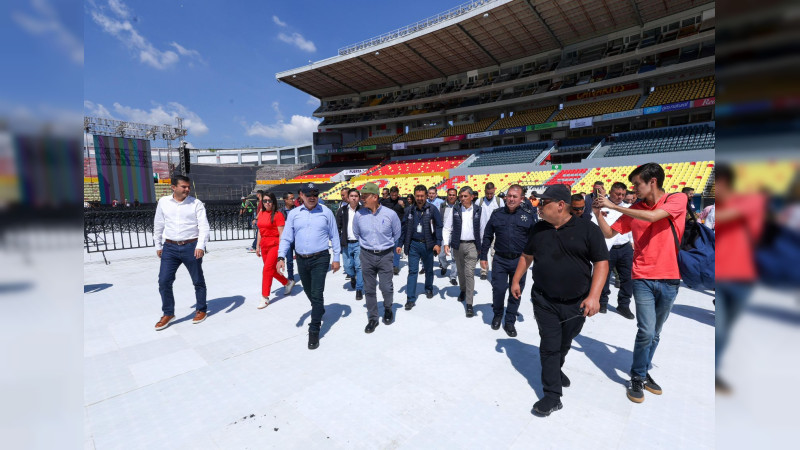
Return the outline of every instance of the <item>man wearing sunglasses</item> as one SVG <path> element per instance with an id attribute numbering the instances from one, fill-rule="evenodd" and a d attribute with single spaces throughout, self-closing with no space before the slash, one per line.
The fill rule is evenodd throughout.
<path id="1" fill-rule="evenodd" d="M 583 216 L 585 209 L 585 200 L 583 195 L 579 194 L 575 194 L 571 196 L 570 211 L 571 215 L 579 218 Z"/>
<path id="2" fill-rule="evenodd" d="M 297 268 L 305 292 L 311 303 L 311 317 L 309 325 L 308 349 L 318 349 L 321 320 L 324 314 L 324 291 L 326 275 L 330 267 L 334 273 L 339 270 L 341 248 L 339 235 L 334 214 L 329 208 L 320 206 L 318 202 L 319 191 L 315 183 L 308 183 L 301 188 L 303 205 L 294 209 L 289 213 L 281 239 L 278 254 L 277 270 L 282 273 L 285 267 L 285 262 L 290 246 L 294 243 L 297 260 Z M 333 249 L 333 262 L 330 264 L 331 256 L 328 249 L 329 239 Z"/>
<path id="3" fill-rule="evenodd" d="M 569 186 L 562 184 L 550 185 L 540 196 L 538 208 L 541 219 L 532 229 L 512 281 L 511 293 L 518 299 L 521 295 L 521 281 L 534 259 L 532 296 L 534 312 L 540 336 L 541 375 L 544 397 L 534 404 L 533 409 L 537 415 L 545 416 L 562 408 L 561 398 L 563 387 L 568 387 L 571 382 L 562 369 L 573 339 L 579 334 L 587 316 L 592 316 L 599 311 L 601 294 L 608 272 L 608 251 L 603 234 L 597 225 L 571 214 L 571 198 Z"/>

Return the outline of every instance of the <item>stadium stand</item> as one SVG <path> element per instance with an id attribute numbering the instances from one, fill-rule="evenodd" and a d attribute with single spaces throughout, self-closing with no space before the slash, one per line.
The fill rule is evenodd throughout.
<path id="1" fill-rule="evenodd" d="M 489 118 L 485 118 L 473 123 L 456 125 L 449 128 L 444 131 L 441 136 L 453 136 L 474 133 L 485 131 L 492 123 L 496 121 L 499 117 L 491 117 Z"/>
<path id="2" fill-rule="evenodd" d="M 556 174 L 549 180 L 544 185 L 561 184 L 567 184 L 571 186 L 573 185 L 584 176 L 589 169 L 565 169 L 560 171 Z"/>
<path id="3" fill-rule="evenodd" d="M 713 127 L 707 124 L 656 129 L 618 134 L 605 154 L 606 157 L 685 151 L 715 148 L 715 131 Z"/>
<path id="4" fill-rule="evenodd" d="M 588 103 L 580 104 L 567 105 L 555 116 L 553 120 L 559 121 L 599 115 L 615 112 L 629 110 L 633 109 L 641 95 L 632 95 L 630 96 L 620 97 L 612 99 Z"/>
<path id="5" fill-rule="evenodd" d="M 800 165 L 796 161 L 785 160 L 781 161 L 756 162 L 748 161 L 746 163 L 734 164 L 734 170 L 736 171 L 735 190 L 743 192 L 748 192 L 767 191 L 774 195 L 785 195 L 789 190 L 796 176 L 800 171 Z"/>
<path id="6" fill-rule="evenodd" d="M 706 77 L 699 79 L 684 81 L 656 87 L 644 103 L 643 107 L 655 106 L 677 102 L 712 97 L 715 95 L 715 77 Z"/>
<path id="7" fill-rule="evenodd" d="M 556 106 L 554 105 L 514 113 L 512 116 L 501 119 L 491 126 L 490 130 L 496 130 L 515 127 L 537 124 L 545 122 L 548 117 L 555 111 Z"/>
<path id="8" fill-rule="evenodd" d="M 586 138 L 565 139 L 559 141 L 557 145 L 559 152 L 580 152 L 590 150 L 602 139 L 598 137 L 588 137 Z"/>
<path id="9" fill-rule="evenodd" d="M 685 187 L 690 187 L 699 192 L 704 189 L 713 171 L 714 165 L 713 161 L 694 161 L 662 164 L 666 174 L 664 188 L 666 192 L 678 192 Z M 615 182 L 622 182 L 631 187 L 627 176 L 638 166 L 629 165 L 625 166 L 619 166 L 596 168 L 590 169 L 583 178 L 573 184 L 572 189 L 573 193 L 582 192 L 589 192 L 596 181 L 603 181 L 607 189 Z"/>
<path id="10" fill-rule="evenodd" d="M 403 142 L 407 142 L 426 139 L 432 138 L 438 135 L 443 129 L 443 127 L 438 127 L 432 128 L 412 131 L 399 137 L 395 142 L 399 143 Z"/>
<path id="11" fill-rule="evenodd" d="M 446 171 L 455 167 L 462 163 L 469 155 L 458 155 L 456 156 L 449 156 L 428 158 L 412 160 L 407 160 L 391 161 L 380 168 L 371 174 L 375 176 L 384 176 L 410 174 L 420 174 Z"/>
<path id="12" fill-rule="evenodd" d="M 388 144 L 395 140 L 399 135 L 388 135 L 384 136 L 371 137 L 358 142 L 358 146 L 364 146 L 377 145 Z"/>
<path id="13" fill-rule="evenodd" d="M 477 158 L 469 164 L 469 167 L 479 167 L 528 163 L 534 162 L 539 155 L 553 144 L 549 142 L 528 143 L 519 145 L 513 145 L 497 147 L 489 151 L 481 153 Z"/>

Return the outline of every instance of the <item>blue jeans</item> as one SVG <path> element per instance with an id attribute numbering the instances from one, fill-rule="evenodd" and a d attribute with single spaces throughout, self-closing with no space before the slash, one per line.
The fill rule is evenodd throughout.
<path id="1" fill-rule="evenodd" d="M 396 251 L 393 251 L 393 267 L 399 267 L 401 256 L 400 254 L 396 253 Z M 401 246 L 401 243 L 399 238 L 395 244 L 395 249 Z"/>
<path id="2" fill-rule="evenodd" d="M 196 310 L 206 312 L 207 308 L 206 298 L 207 292 L 202 267 L 202 259 L 196 259 L 194 255 L 197 242 L 181 245 L 164 243 L 160 263 L 160 268 L 158 281 L 160 294 L 162 299 L 162 310 L 164 315 L 175 316 L 175 302 L 173 292 L 173 284 L 175 280 L 177 271 L 181 264 L 185 265 L 190 275 L 195 289 L 196 303 Z"/>
<path id="3" fill-rule="evenodd" d="M 433 250 L 428 250 L 425 243 L 415 241 L 411 241 L 408 257 L 408 266 L 409 272 L 407 282 L 407 299 L 412 302 L 416 300 L 416 290 L 419 267 L 419 263 L 422 262 L 425 272 L 425 290 L 432 290 L 433 286 Z"/>
<path id="4" fill-rule="evenodd" d="M 344 269 L 345 273 L 351 277 L 356 277 L 356 290 L 363 290 L 363 279 L 360 255 L 360 244 L 356 242 L 354 243 L 348 243 L 347 246 L 342 249 L 342 256 Z"/>
<path id="5" fill-rule="evenodd" d="M 678 292 L 680 280 L 657 280 L 635 279 L 633 285 L 633 294 L 636 307 L 637 332 L 633 352 L 633 361 L 630 374 L 637 375 L 644 379 L 652 365 L 652 360 L 660 339 L 660 332 L 671 310 Z"/>
<path id="6" fill-rule="evenodd" d="M 747 303 L 753 288 L 753 284 L 746 282 L 722 281 L 717 281 L 715 288 L 716 305 L 715 312 L 715 369 L 718 368 L 728 343 L 731 327 L 742 311 Z"/>

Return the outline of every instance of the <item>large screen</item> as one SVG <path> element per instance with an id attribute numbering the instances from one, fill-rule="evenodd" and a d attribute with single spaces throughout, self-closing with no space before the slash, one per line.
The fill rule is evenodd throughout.
<path id="1" fill-rule="evenodd" d="M 132 203 L 136 200 L 142 203 L 152 203 L 156 202 L 153 178 L 153 170 L 150 144 L 149 140 L 108 136 L 94 135 L 94 144 L 99 190 L 102 203 L 110 203 L 115 199 L 122 202 L 126 199 Z"/>

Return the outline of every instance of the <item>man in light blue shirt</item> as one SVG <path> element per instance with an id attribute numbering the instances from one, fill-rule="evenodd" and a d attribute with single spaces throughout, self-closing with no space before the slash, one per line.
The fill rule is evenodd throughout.
<path id="1" fill-rule="evenodd" d="M 322 317 L 325 313 L 323 296 L 326 276 L 329 266 L 334 273 L 340 269 L 340 240 L 335 218 L 331 210 L 318 204 L 319 191 L 314 183 L 309 183 L 301 189 L 302 206 L 293 209 L 289 212 L 281 238 L 278 253 L 277 271 L 283 273 L 287 252 L 293 242 L 297 260 L 297 267 L 304 290 L 311 303 L 311 317 L 309 325 L 309 334 L 308 349 L 316 349 L 319 345 L 319 335 Z M 333 250 L 333 264 L 330 263 L 329 240 Z"/>
<path id="2" fill-rule="evenodd" d="M 384 313 L 383 322 L 387 325 L 391 324 L 393 320 L 392 306 L 393 302 L 393 252 L 396 242 L 401 238 L 401 224 L 398 216 L 393 210 L 380 205 L 379 188 L 375 183 L 366 183 L 360 191 L 365 207 L 358 209 L 355 213 L 353 224 L 353 233 L 358 240 L 361 247 L 360 256 L 362 274 L 368 314 L 368 323 L 365 329 L 365 333 L 372 333 L 378 325 L 377 290 L 378 278 L 380 278 L 380 288 L 384 302 Z"/>
<path id="3" fill-rule="evenodd" d="M 435 206 L 439 210 L 445 201 L 437 196 L 437 191 L 436 187 L 432 186 L 427 191 L 428 202 Z"/>

